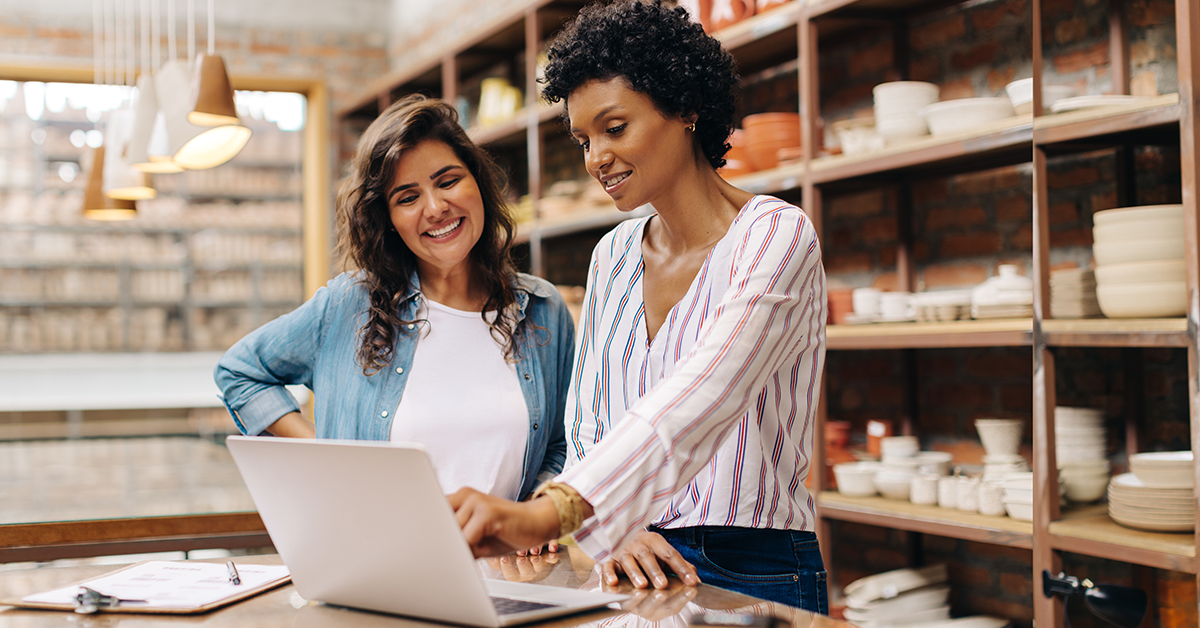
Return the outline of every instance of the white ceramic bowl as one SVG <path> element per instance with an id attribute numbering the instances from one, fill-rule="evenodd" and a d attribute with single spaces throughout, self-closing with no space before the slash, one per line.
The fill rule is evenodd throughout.
<path id="1" fill-rule="evenodd" d="M 1004 488 L 1004 499 L 1007 501 L 1013 501 L 1023 503 L 1032 503 L 1033 493 L 1033 488 Z"/>
<path id="2" fill-rule="evenodd" d="M 1102 419 L 1104 413 L 1102 409 L 1064 406 L 1055 406 L 1055 416 L 1056 420 L 1098 421 Z"/>
<path id="3" fill-rule="evenodd" d="M 1019 419 L 977 419 L 975 424 L 985 451 L 989 456 L 1002 455 L 1014 455 L 1018 453 L 1024 429 L 1023 421 Z"/>
<path id="4" fill-rule="evenodd" d="M 880 136 L 884 137 L 886 143 L 895 143 L 896 141 L 925 136 L 929 134 L 929 130 L 925 120 L 917 116 L 903 119 L 882 119 L 877 123 L 876 130 Z"/>
<path id="5" fill-rule="evenodd" d="M 1093 254 L 1098 267 L 1103 266 L 1165 260 L 1179 260 L 1184 258 L 1184 241 L 1181 233 L 1178 237 L 1161 239 L 1150 239 L 1131 241 L 1105 242 L 1094 242 L 1093 247 Z"/>
<path id="6" fill-rule="evenodd" d="M 1005 489 L 1014 488 L 1019 489 L 1024 488 L 1032 491 L 1033 481 L 1033 472 L 1025 472 L 1027 473 L 1012 474 L 1004 480 L 1003 485 Z"/>
<path id="7" fill-rule="evenodd" d="M 1098 284 L 1096 293 L 1101 311 L 1109 318 L 1149 318 L 1182 316 L 1186 314 L 1186 282 L 1167 282 L 1165 283 L 1130 284 L 1118 284 L 1114 285 Z"/>
<path id="8" fill-rule="evenodd" d="M 876 489 L 886 498 L 905 501 L 909 500 L 911 484 L 911 479 L 915 474 L 908 472 L 886 470 L 878 472 L 875 476 L 874 481 Z"/>
<path id="9" fill-rule="evenodd" d="M 1186 281 L 1186 269 L 1184 260 L 1165 260 L 1101 266 L 1095 269 L 1096 281 L 1107 285 L 1122 284 L 1134 284 L 1168 282 L 1181 282 Z"/>
<path id="10" fill-rule="evenodd" d="M 1065 463 L 1059 465 L 1060 474 L 1067 473 L 1089 474 L 1094 473 L 1109 473 L 1111 469 L 1111 463 L 1106 459 L 1101 461 L 1074 463 Z"/>
<path id="11" fill-rule="evenodd" d="M 1170 205 L 1138 206 L 1110 209 L 1093 213 L 1093 225 L 1106 225 L 1121 222 L 1134 222 L 1160 220 L 1176 220 L 1183 222 L 1183 208 L 1181 204 L 1174 204 Z"/>
<path id="12" fill-rule="evenodd" d="M 969 131 L 987 123 L 1011 117 L 1015 114 L 1008 98 L 968 98 L 935 103 L 927 106 L 922 111 L 932 135 L 939 136 Z"/>
<path id="13" fill-rule="evenodd" d="M 1194 485 L 1193 462 L 1193 454 L 1190 450 L 1176 452 L 1160 452 L 1136 454 L 1129 457 L 1129 464 L 1131 472 L 1148 488 L 1190 488 Z"/>
<path id="14" fill-rule="evenodd" d="M 1033 87 L 1033 78 L 1028 78 L 1009 83 L 1006 87 L 1006 92 L 1017 115 L 1032 113 Z M 1049 112 L 1053 104 L 1058 101 L 1075 95 L 1076 89 L 1067 86 L 1051 85 L 1043 85 L 1042 92 L 1044 112 Z"/>
<path id="15" fill-rule="evenodd" d="M 1099 476 L 1091 477 L 1068 477 L 1065 482 L 1066 492 L 1066 498 L 1071 501 L 1085 503 L 1096 501 L 1105 495 L 1109 480 L 1108 473 Z"/>
<path id="16" fill-rule="evenodd" d="M 896 81 L 878 84 L 873 88 L 874 102 L 921 101 L 927 103 L 936 102 L 939 94 L 939 87 L 932 83 L 916 81 Z"/>
<path id="17" fill-rule="evenodd" d="M 837 485 L 838 492 L 851 496 L 873 496 L 877 492 L 874 483 L 874 478 L 880 469 L 880 465 L 873 463 L 860 463 L 845 463 L 834 465 L 833 470 Z"/>
<path id="18" fill-rule="evenodd" d="M 1180 237 L 1183 229 L 1183 220 L 1168 219 L 1156 220 L 1129 221 L 1093 226 L 1093 233 L 1094 242 L 1120 242 L 1150 239 L 1168 239 Z"/>
<path id="19" fill-rule="evenodd" d="M 881 452 L 882 456 L 897 457 L 908 457 L 916 455 L 919 451 L 919 442 L 916 436 L 893 436 L 882 438 L 880 442 Z"/>
<path id="20" fill-rule="evenodd" d="M 1033 521 L 1033 505 L 1006 501 L 1005 504 L 1009 517 L 1022 521 Z"/>

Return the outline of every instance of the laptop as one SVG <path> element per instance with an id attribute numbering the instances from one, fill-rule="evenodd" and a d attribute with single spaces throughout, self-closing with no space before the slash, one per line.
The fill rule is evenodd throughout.
<path id="1" fill-rule="evenodd" d="M 278 553 L 290 571 L 294 585 L 302 597 L 331 604 L 458 624 L 495 628 L 580 612 L 624 600 L 627 596 L 483 578 L 437 479 L 430 458 L 419 444 L 230 436 L 226 442 Z"/>

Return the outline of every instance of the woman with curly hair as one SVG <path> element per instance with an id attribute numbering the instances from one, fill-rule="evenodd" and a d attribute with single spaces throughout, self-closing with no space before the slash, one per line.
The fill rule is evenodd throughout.
<path id="1" fill-rule="evenodd" d="M 621 211 L 651 204 L 656 214 L 622 223 L 603 238 L 593 251 L 567 410 L 568 470 L 538 490 L 532 502 L 513 504 L 465 490 L 452 496 L 460 523 L 478 555 L 501 552 L 570 531 L 582 547 L 600 560 L 603 579 L 613 585 L 622 571 L 637 586 L 666 587 L 664 566 L 689 583 L 705 582 L 824 614 L 827 609 L 824 568 L 815 536 L 813 498 L 805 491 L 824 356 L 826 301 L 821 254 L 813 225 L 800 209 L 774 197 L 749 194 L 719 176 L 733 121 L 737 76 L 732 57 L 682 11 L 653 2 L 626 1 L 586 7 L 550 46 L 543 97 L 564 103 L 570 132 L 582 148 L 588 173 L 602 183 Z"/>
<path id="2" fill-rule="evenodd" d="M 431 455 L 443 487 L 450 492 L 464 486 L 511 500 L 526 497 L 537 484 L 561 471 L 565 457 L 563 414 L 573 354 L 574 323 L 558 291 L 544 280 L 516 272 L 510 257 L 516 224 L 504 199 L 504 177 L 486 153 L 471 142 L 459 124 L 455 110 L 442 101 L 413 96 L 391 105 L 365 132 L 337 201 L 340 249 L 349 272 L 336 277 L 298 309 L 259 328 L 234 345 L 221 359 L 214 375 L 239 430 L 249 435 L 265 432 L 280 436 L 420 442 Z M 307 385 L 316 394 L 315 425 L 304 419 L 284 385 Z"/>

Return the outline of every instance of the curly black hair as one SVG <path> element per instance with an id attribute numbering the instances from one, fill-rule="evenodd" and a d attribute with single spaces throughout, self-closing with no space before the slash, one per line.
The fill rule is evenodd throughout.
<path id="1" fill-rule="evenodd" d="M 588 81 L 623 77 L 632 89 L 649 96 L 663 114 L 681 116 L 696 115 L 696 137 L 705 156 L 715 169 L 725 165 L 724 156 L 730 148 L 727 140 L 733 128 L 739 76 L 732 56 L 698 24 L 690 20 L 685 9 L 663 7 L 660 1 L 622 0 L 611 4 L 595 3 L 584 8 L 561 32 L 549 48 L 542 97 L 550 103 L 566 100 L 571 92 Z"/>

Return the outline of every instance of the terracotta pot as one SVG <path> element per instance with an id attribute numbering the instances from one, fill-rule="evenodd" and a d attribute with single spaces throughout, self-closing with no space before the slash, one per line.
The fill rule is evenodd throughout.
<path id="1" fill-rule="evenodd" d="M 881 443 L 882 439 L 893 435 L 894 429 L 892 422 L 883 420 L 872 420 L 867 422 L 867 450 L 869 454 L 876 456 L 881 456 Z"/>
<path id="2" fill-rule="evenodd" d="M 771 112 L 747 116 L 742 120 L 745 131 L 747 156 L 752 167 L 757 170 L 769 169 L 778 166 L 778 153 L 780 149 L 801 147 L 800 122 L 799 113 L 781 112 Z"/>
<path id="3" fill-rule="evenodd" d="M 712 0 L 680 0 L 678 6 L 685 8 L 693 21 L 701 24 L 706 32 L 711 32 L 710 26 L 711 18 L 711 10 Z"/>
<path id="4" fill-rule="evenodd" d="M 755 14 L 756 0 L 711 0 L 710 22 L 709 26 L 710 32 L 720 30 Z"/>
<path id="5" fill-rule="evenodd" d="M 833 448 L 843 449 L 847 446 L 849 439 L 849 433 L 851 425 L 848 421 L 829 421 L 825 423 L 825 436 L 827 445 Z"/>
<path id="6" fill-rule="evenodd" d="M 831 290 L 827 292 L 829 322 L 833 324 L 844 324 L 847 316 L 853 312 L 852 293 L 852 289 L 846 289 L 842 290 Z"/>
<path id="7" fill-rule="evenodd" d="M 745 133 L 742 129 L 734 129 L 729 137 L 728 142 L 731 147 L 724 157 L 729 161 L 735 161 L 742 162 L 743 164 L 747 163 L 745 148 L 746 144 Z"/>

